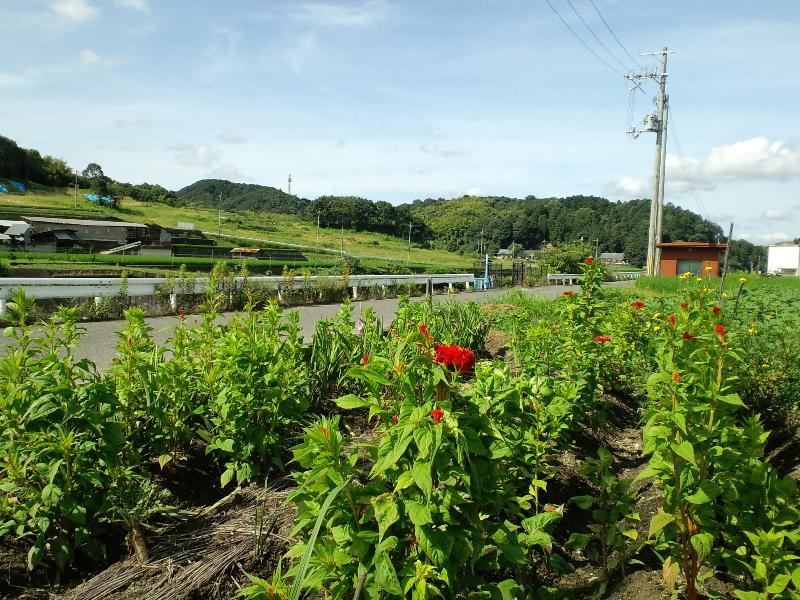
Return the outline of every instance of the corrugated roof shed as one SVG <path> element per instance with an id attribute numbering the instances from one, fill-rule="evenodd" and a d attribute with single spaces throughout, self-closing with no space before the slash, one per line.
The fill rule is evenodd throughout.
<path id="1" fill-rule="evenodd" d="M 91 226 L 108 227 L 143 228 L 148 227 L 144 224 L 119 221 L 107 221 L 93 220 L 71 219 L 50 218 L 38 217 L 32 217 L 22 216 L 24 220 L 31 223 L 48 223 L 62 225 Z"/>

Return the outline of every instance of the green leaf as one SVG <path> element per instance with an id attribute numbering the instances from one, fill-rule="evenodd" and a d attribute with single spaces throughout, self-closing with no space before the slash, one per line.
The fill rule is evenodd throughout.
<path id="1" fill-rule="evenodd" d="M 432 433 L 428 428 L 422 427 L 415 430 L 413 436 L 419 451 L 419 457 L 423 459 L 428 459 L 432 442 Z"/>
<path id="2" fill-rule="evenodd" d="M 46 507 L 51 507 L 56 505 L 60 502 L 63 495 L 60 487 L 51 483 L 44 487 L 41 493 L 41 497 L 43 502 Z"/>
<path id="3" fill-rule="evenodd" d="M 685 441 L 680 444 L 671 444 L 671 448 L 673 452 L 688 462 L 697 467 L 696 463 L 693 446 L 689 441 Z"/>
<path id="4" fill-rule="evenodd" d="M 704 561 L 711 553 L 713 547 L 714 539 L 713 535 L 709 533 L 701 533 L 692 536 L 690 540 L 692 546 L 697 554 L 699 561 Z"/>
<path id="5" fill-rule="evenodd" d="M 738 394 L 735 393 L 731 394 L 718 396 L 718 400 L 724 403 L 731 405 L 744 407 L 745 405 Z"/>
<path id="6" fill-rule="evenodd" d="M 710 503 L 716 498 L 720 491 L 718 486 L 712 482 L 707 480 L 702 482 L 699 488 L 696 492 L 685 497 L 686 500 L 691 503 L 697 505 Z"/>
<path id="7" fill-rule="evenodd" d="M 578 533 L 572 533 L 569 538 L 566 544 L 566 548 L 585 548 L 591 539 L 589 535 Z"/>
<path id="8" fill-rule="evenodd" d="M 576 496 L 571 498 L 571 502 L 575 503 L 578 507 L 585 510 L 590 508 L 594 502 L 594 498 L 585 494 L 584 496 Z"/>
<path id="9" fill-rule="evenodd" d="M 354 409 L 361 408 L 365 407 L 369 405 L 368 401 L 357 396 L 353 394 L 349 394 L 334 400 L 334 401 L 340 408 L 347 409 Z"/>
<path id="10" fill-rule="evenodd" d="M 41 562 L 44 554 L 43 550 L 40 546 L 36 545 L 36 546 L 31 547 L 28 553 L 28 570 L 33 571 Z"/>
<path id="11" fill-rule="evenodd" d="M 426 461 L 419 461 L 414 463 L 412 470 L 412 476 L 415 483 L 423 493 L 428 500 L 430 500 L 433 484 L 432 485 L 431 463 Z"/>
<path id="12" fill-rule="evenodd" d="M 425 525 L 433 522 L 431 512 L 428 506 L 412 500 L 409 500 L 404 503 L 405 510 L 414 525 Z"/>
<path id="13" fill-rule="evenodd" d="M 429 526 L 417 526 L 415 529 L 416 537 L 420 547 L 435 566 L 444 566 L 452 550 L 455 538 L 447 533 Z"/>
<path id="14" fill-rule="evenodd" d="M 391 559 L 386 552 L 380 552 L 374 557 L 375 575 L 375 583 L 379 589 L 383 590 L 391 594 L 402 595 L 403 593 L 396 571 Z"/>
<path id="15" fill-rule="evenodd" d="M 765 591 L 772 594 L 779 594 L 784 591 L 789 582 L 791 578 L 789 574 L 776 574 L 771 584 L 767 587 Z"/>
<path id="16" fill-rule="evenodd" d="M 379 540 L 382 539 L 385 533 L 391 525 L 398 521 L 400 517 L 400 512 L 398 502 L 393 494 L 387 493 L 373 499 L 373 503 L 376 519 L 378 523 L 379 533 Z"/>
<path id="17" fill-rule="evenodd" d="M 407 488 L 411 486 L 414 482 L 413 477 L 410 471 L 404 471 L 398 478 L 396 482 L 394 491 L 396 492 Z"/>
<path id="18" fill-rule="evenodd" d="M 674 514 L 661 512 L 654 515 L 650 523 L 649 532 L 649 536 L 653 536 L 664 528 L 667 524 L 674 522 L 675 518 Z"/>

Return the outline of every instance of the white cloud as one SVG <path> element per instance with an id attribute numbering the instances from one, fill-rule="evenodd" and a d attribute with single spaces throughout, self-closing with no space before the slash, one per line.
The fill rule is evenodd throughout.
<path id="1" fill-rule="evenodd" d="M 169 148 L 175 152 L 174 157 L 176 162 L 180 165 L 188 167 L 198 167 L 207 169 L 213 167 L 221 159 L 221 152 L 210 146 L 205 144 L 199 144 L 195 145 L 187 144 L 175 144 Z"/>
<path id="2" fill-rule="evenodd" d="M 764 137 L 757 137 L 731 144 L 714 147 L 706 157 L 681 159 L 673 155 L 667 155 L 667 185 L 672 187 L 672 191 L 683 191 L 691 183 L 695 188 L 711 190 L 721 183 L 740 181 L 766 180 L 783 181 L 800 176 L 800 150 L 795 143 L 784 141 L 772 141 Z"/>
<path id="3" fill-rule="evenodd" d="M 361 27 L 370 25 L 383 19 L 389 6 L 382 0 L 368 0 L 357 5 L 349 6 L 335 3 L 313 2 L 301 3 L 295 6 L 290 16 L 295 20 L 307 23 L 315 26 L 332 27 Z"/>
<path id="4" fill-rule="evenodd" d="M 241 144 L 245 143 L 249 141 L 245 136 L 232 132 L 225 131 L 218 134 L 217 139 L 222 142 L 228 144 Z"/>
<path id="5" fill-rule="evenodd" d="M 480 187 L 476 186 L 474 186 L 466 189 L 462 195 L 475 196 L 480 196 L 482 191 Z"/>
<path id="6" fill-rule="evenodd" d="M 115 4 L 118 6 L 132 9 L 140 11 L 149 14 L 151 11 L 149 0 L 115 0 Z"/>
<path id="7" fill-rule="evenodd" d="M 784 211 L 776 209 L 768 209 L 763 213 L 762 217 L 768 220 L 773 220 L 778 221 L 785 220 L 791 217 Z"/>
<path id="8" fill-rule="evenodd" d="M 740 237 L 756 244 L 768 244 L 794 240 L 793 236 L 785 232 L 781 232 L 759 233 L 761 234 L 747 232 L 735 237 Z"/>
<path id="9" fill-rule="evenodd" d="M 252 181 L 252 178 L 245 176 L 234 164 L 224 164 L 208 173 L 208 177 L 216 179 L 223 179 L 235 182 L 239 182 Z"/>
<path id="10" fill-rule="evenodd" d="M 636 198 L 648 197 L 651 191 L 649 186 L 642 180 L 629 177 L 623 177 L 617 181 L 609 183 L 605 187 L 606 194 L 613 197 Z"/>
<path id="11" fill-rule="evenodd" d="M 62 17 L 73 22 L 79 22 L 87 20 L 99 14 L 99 10 L 94 6 L 90 4 L 87 0 L 52 0 L 50 3 L 50 8 Z"/>
<path id="12" fill-rule="evenodd" d="M 89 49 L 84 49 L 79 54 L 80 61 L 85 65 L 107 67 L 118 65 L 122 63 L 121 59 L 113 56 L 101 56 Z"/>

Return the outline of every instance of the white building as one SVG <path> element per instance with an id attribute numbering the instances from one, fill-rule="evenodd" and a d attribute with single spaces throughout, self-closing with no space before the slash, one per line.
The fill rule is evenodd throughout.
<path id="1" fill-rule="evenodd" d="M 768 265 L 767 269 L 769 273 L 798 276 L 800 273 L 800 245 L 794 244 L 781 244 L 768 247 Z"/>

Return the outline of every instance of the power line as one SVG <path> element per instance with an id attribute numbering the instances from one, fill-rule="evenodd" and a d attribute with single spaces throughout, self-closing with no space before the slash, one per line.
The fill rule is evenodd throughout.
<path id="1" fill-rule="evenodd" d="M 610 70 L 619 75 L 624 77 L 625 75 L 606 61 L 586 43 L 583 39 L 569 24 L 560 14 L 549 0 L 544 0 L 550 8 L 564 25 L 572 34 L 584 47 Z"/>
<path id="2" fill-rule="evenodd" d="M 606 45 L 597 35 L 577 10 L 571 0 L 566 0 L 569 6 L 589 32 L 608 53 L 609 55 L 621 65 L 623 69 L 630 70 Z"/>
<path id="3" fill-rule="evenodd" d="M 632 55 L 622 43 L 619 39 L 602 14 L 594 0 L 590 0 L 592 5 L 609 32 L 615 40 L 620 47 L 628 56 L 640 69 L 643 68 L 636 58 Z"/>
<path id="4" fill-rule="evenodd" d="M 676 124 L 674 118 L 674 110 L 670 105 L 670 111 L 668 117 L 669 124 L 671 125 L 672 132 L 675 142 L 676 149 L 678 154 L 680 167 L 692 195 L 702 215 L 709 221 L 711 220 L 702 201 L 699 196 L 693 181 L 687 170 L 684 168 L 684 157 L 680 143 Z"/>

